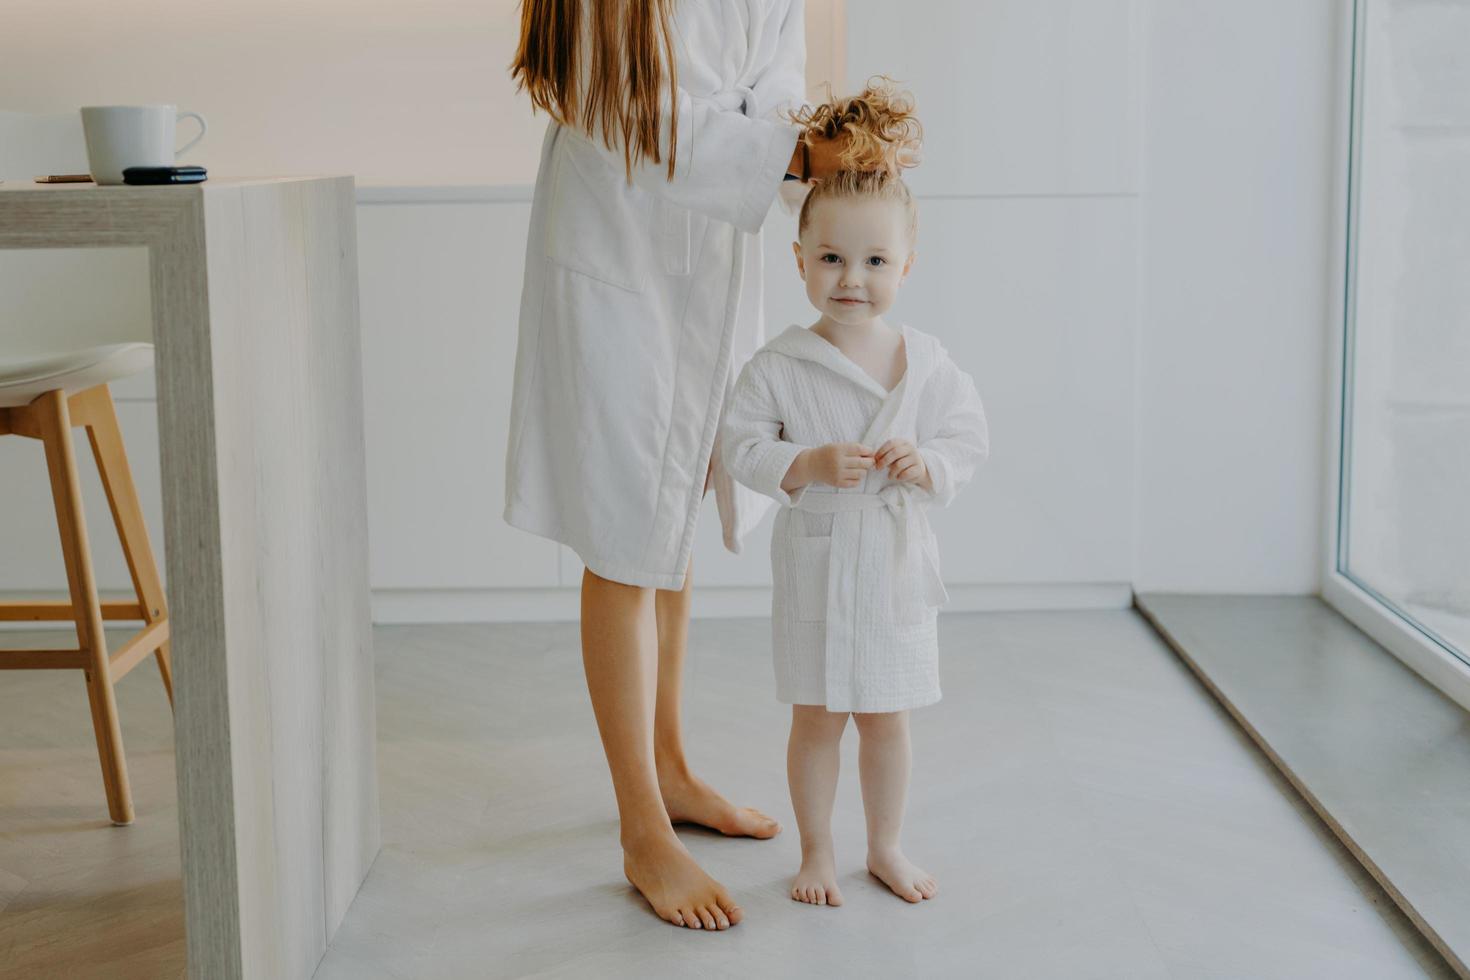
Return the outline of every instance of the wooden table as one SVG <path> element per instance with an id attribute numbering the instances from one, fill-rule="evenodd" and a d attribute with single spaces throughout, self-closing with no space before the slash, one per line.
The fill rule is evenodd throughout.
<path id="1" fill-rule="evenodd" d="M 177 187 L 0 184 L 0 248 L 146 246 L 149 255 L 164 509 L 164 544 L 174 655 L 176 751 L 189 974 L 201 978 L 310 977 L 379 849 L 373 672 L 367 570 L 365 475 L 353 180 L 347 177 L 232 180 Z"/>

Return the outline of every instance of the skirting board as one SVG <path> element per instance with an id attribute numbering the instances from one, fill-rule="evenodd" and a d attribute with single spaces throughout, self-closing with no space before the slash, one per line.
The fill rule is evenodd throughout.
<path id="1" fill-rule="evenodd" d="M 505 589 L 377 589 L 372 591 L 372 616 L 374 625 L 441 623 L 575 621 L 579 616 L 579 590 L 570 588 Z M 944 612 L 975 612 L 1130 608 L 1133 592 L 1127 583 L 1035 583 L 1031 584 L 949 584 L 950 602 L 943 607 Z M 694 587 L 692 615 L 697 618 L 756 618 L 770 615 L 770 589 L 765 587 Z M 0 622 L 0 633 L 13 630 L 72 629 L 72 623 L 64 622 Z M 64 593 L 0 594 L 0 598 L 65 599 Z M 126 601 L 127 595 L 103 596 L 104 600 Z M 125 622 L 109 623 L 123 629 Z"/>
<path id="2" fill-rule="evenodd" d="M 537 589 L 481 589 L 477 590 L 377 589 L 372 592 L 373 623 L 383 625 L 454 622 L 504 622 L 575 621 L 579 615 L 579 591 L 575 588 L 545 588 Z M 951 601 L 943 607 L 945 612 L 970 612 L 1085 609 L 1128 609 L 1132 604 L 1132 587 L 1125 583 L 1050 583 L 1042 584 L 977 584 L 948 586 Z M 766 587 L 694 586 L 691 614 L 697 618 L 756 618 L 770 615 L 770 588 Z"/>

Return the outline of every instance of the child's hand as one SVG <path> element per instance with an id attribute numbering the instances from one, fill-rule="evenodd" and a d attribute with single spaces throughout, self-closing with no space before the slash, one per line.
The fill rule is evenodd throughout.
<path id="1" fill-rule="evenodd" d="M 900 482 L 915 484 L 927 484 L 928 472 L 922 455 L 912 443 L 901 439 L 890 439 L 879 448 L 875 455 L 875 466 L 888 469 L 892 478 Z"/>
<path id="2" fill-rule="evenodd" d="M 832 443 L 810 450 L 810 473 L 813 479 L 840 488 L 850 488 L 860 484 L 868 471 L 874 467 L 874 455 L 872 449 L 857 443 Z"/>

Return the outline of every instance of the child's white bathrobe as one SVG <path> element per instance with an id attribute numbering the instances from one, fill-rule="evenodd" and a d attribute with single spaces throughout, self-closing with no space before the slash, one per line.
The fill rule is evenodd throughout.
<path id="1" fill-rule="evenodd" d="M 907 373 L 890 393 L 823 337 L 794 325 L 755 355 L 736 383 L 722 435 L 726 466 L 737 480 L 783 504 L 775 521 L 771 551 L 774 581 L 773 640 L 778 699 L 788 703 L 822 705 L 833 711 L 888 712 L 924 706 L 941 698 L 937 664 L 937 607 L 947 600 L 926 508 L 949 503 L 988 454 L 988 428 L 983 408 L 971 378 L 956 366 L 936 338 L 904 326 Z M 815 483 L 789 496 L 780 486 L 795 457 L 804 449 L 836 442 L 859 442 L 875 450 L 890 438 L 908 439 L 918 447 L 932 478 L 933 493 L 893 480 L 886 470 L 870 470 L 861 485 L 846 490 Z"/>

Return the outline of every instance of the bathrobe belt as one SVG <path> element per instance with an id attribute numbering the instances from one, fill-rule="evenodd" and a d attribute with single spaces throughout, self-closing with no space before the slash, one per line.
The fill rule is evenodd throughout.
<path id="1" fill-rule="evenodd" d="M 840 513 L 885 508 L 896 522 L 898 533 L 891 553 L 890 584 L 895 586 L 908 569 L 904 568 L 912 545 L 918 545 L 923 591 L 927 603 L 938 606 L 949 600 L 942 580 L 935 541 L 929 532 L 926 509 L 916 497 L 921 492 L 909 484 L 891 483 L 874 493 L 807 491 L 795 503 L 794 508 L 814 513 Z M 829 561 L 837 556 L 839 549 L 832 548 Z"/>
<path id="2" fill-rule="evenodd" d="M 748 118 L 759 118 L 759 108 L 754 90 L 747 86 L 737 84 L 717 91 L 707 96 L 697 96 L 693 98 L 716 105 L 726 111 L 739 111 Z"/>

